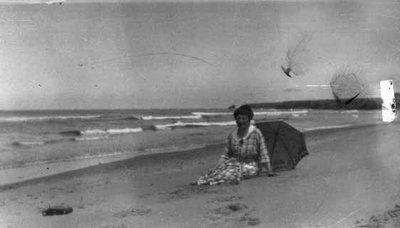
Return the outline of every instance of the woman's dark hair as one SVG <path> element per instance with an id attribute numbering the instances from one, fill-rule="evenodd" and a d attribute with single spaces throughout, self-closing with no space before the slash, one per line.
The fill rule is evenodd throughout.
<path id="1" fill-rule="evenodd" d="M 246 105 L 243 105 L 236 109 L 233 114 L 234 118 L 236 119 L 238 115 L 247 115 L 249 118 L 249 120 L 252 120 L 254 115 L 254 114 L 251 108 L 248 104 L 244 104 Z"/>

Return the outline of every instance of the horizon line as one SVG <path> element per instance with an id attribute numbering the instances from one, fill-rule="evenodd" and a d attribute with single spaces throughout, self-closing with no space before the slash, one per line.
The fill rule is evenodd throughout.
<path id="1" fill-rule="evenodd" d="M 200 109 L 226 109 L 230 110 L 232 105 L 236 106 L 237 107 L 244 104 L 254 105 L 261 104 L 275 104 L 291 102 L 295 102 L 326 101 L 337 101 L 334 99 L 315 99 L 313 100 L 289 100 L 270 102 L 252 102 L 242 103 L 238 105 L 233 104 L 229 105 L 225 107 L 179 107 L 157 108 L 146 107 L 138 108 L 81 108 L 83 109 L 77 108 L 63 108 L 57 109 L 53 108 L 27 109 L 0 109 L 0 112 L 19 111 L 86 111 L 113 110 L 168 110 L 175 109 L 179 110 Z M 360 97 L 362 98 L 357 98 L 360 99 L 381 99 L 381 97 Z M 400 95 L 400 91 L 394 94 L 396 94 Z"/>

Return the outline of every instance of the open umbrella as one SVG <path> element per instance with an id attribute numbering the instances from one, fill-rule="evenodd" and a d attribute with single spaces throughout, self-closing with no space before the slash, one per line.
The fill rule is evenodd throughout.
<path id="1" fill-rule="evenodd" d="M 256 123 L 256 127 L 261 131 L 264 137 L 265 141 L 271 161 L 271 165 L 275 171 L 280 170 L 287 170 L 294 169 L 300 160 L 308 154 L 306 146 L 304 134 L 290 125 L 283 121 L 269 121 L 267 122 L 262 122 Z"/>

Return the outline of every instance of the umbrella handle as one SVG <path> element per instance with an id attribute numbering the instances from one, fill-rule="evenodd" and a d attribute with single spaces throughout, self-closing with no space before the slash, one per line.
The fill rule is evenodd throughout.
<path id="1" fill-rule="evenodd" d="M 274 157 L 273 158 L 274 153 L 273 153 L 275 149 L 278 137 L 279 137 L 279 132 L 281 123 L 279 123 L 278 128 L 275 134 L 273 145 L 270 158 L 271 168 L 274 169 L 273 165 Z"/>

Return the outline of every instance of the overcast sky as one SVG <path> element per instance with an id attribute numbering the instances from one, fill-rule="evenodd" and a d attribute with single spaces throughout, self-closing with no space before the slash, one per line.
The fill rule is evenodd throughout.
<path id="1" fill-rule="evenodd" d="M 185 3 L 175 1 L 147 3 L 127 0 L 113 3 L 89 2 L 78 4 L 68 0 L 61 4 L 31 4 L 46 1 L 29 1 L 30 4 L 15 4 L 2 0 L 0 6 L 0 109 L 83 109 L 106 108 L 152 108 L 227 107 L 232 104 L 308 99 L 333 99 L 329 84 L 337 72 L 353 72 L 361 86 L 363 96 L 379 96 L 379 81 L 385 79 L 395 79 L 395 90 L 400 88 L 400 1 L 270 1 L 256 2 L 226 1 L 201 3 L 193 1 Z M 287 53 L 291 58 L 290 63 L 298 75 L 289 78 L 282 72 L 281 65 L 288 66 Z"/>

